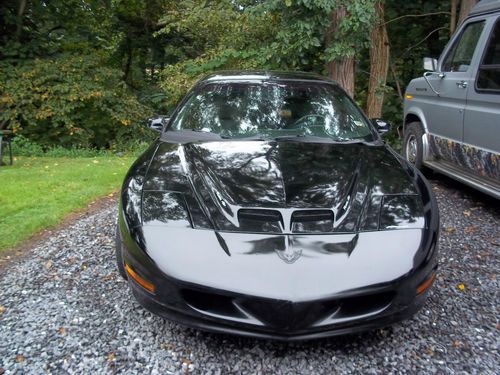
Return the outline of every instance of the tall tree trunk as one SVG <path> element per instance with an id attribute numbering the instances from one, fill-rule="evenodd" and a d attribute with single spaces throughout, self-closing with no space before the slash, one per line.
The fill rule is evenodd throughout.
<path id="1" fill-rule="evenodd" d="M 384 98 L 384 94 L 382 90 L 386 83 L 389 65 L 390 46 L 389 45 L 388 36 L 384 20 L 384 4 L 383 0 L 378 0 L 375 5 L 376 8 L 378 24 L 373 29 L 371 33 L 370 64 L 370 75 L 368 88 L 367 105 L 366 110 L 368 117 L 373 118 L 381 117 L 382 109 Z"/>
<path id="2" fill-rule="evenodd" d="M 478 0 L 461 0 L 461 3 L 459 16 L 458 20 L 457 25 L 461 25 L 460 24 L 463 20 L 469 13 L 472 7 L 476 4 L 477 4 Z"/>
<path id="3" fill-rule="evenodd" d="M 130 71 L 131 69 L 133 54 L 132 40 L 128 35 L 126 38 L 126 60 L 125 65 L 123 71 L 123 80 L 128 83 Z"/>
<path id="4" fill-rule="evenodd" d="M 27 0 L 20 0 L 19 2 L 17 15 L 16 26 L 16 31 L 15 36 L 17 41 L 19 41 L 20 40 L 23 22 L 23 17 L 27 3 Z"/>
<path id="5" fill-rule="evenodd" d="M 452 35 L 455 30 L 457 21 L 457 12 L 458 0 L 451 0 L 451 6 L 450 29 L 450 36 Z"/>
<path id="6" fill-rule="evenodd" d="M 337 60 L 333 60 L 326 63 L 326 68 L 328 72 L 328 76 L 339 83 L 347 92 L 352 98 L 354 95 L 356 62 L 353 55 Z M 327 48 L 331 46 L 333 39 L 333 35 L 337 32 L 341 19 L 347 16 L 346 7 L 342 6 L 333 11 L 331 15 L 331 24 L 326 34 L 326 38 L 325 39 Z"/>

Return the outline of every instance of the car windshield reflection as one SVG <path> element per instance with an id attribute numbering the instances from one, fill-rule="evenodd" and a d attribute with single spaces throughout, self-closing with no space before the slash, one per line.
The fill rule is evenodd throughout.
<path id="1" fill-rule="evenodd" d="M 304 141 L 308 138 L 324 138 L 340 142 L 353 140 L 372 141 L 374 136 L 368 123 L 359 110 L 349 97 L 334 85 L 314 82 L 268 82 L 264 83 L 246 82 L 208 83 L 190 97 L 173 122 L 169 130 L 180 131 L 190 130 L 202 134 L 216 134 L 223 139 L 244 139 L 253 140 L 276 139 L 291 140 L 295 137 L 301 137 Z"/>

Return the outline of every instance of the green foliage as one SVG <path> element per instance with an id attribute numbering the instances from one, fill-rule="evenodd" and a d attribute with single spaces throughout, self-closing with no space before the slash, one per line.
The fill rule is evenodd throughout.
<path id="1" fill-rule="evenodd" d="M 402 100 L 396 84 L 403 90 L 411 78 L 421 75 L 421 58 L 426 55 L 437 56 L 448 38 L 449 0 L 404 2 L 393 0 L 385 0 L 386 20 L 375 20 L 375 0 L 67 0 L 39 1 L 4 0 L 0 5 L 0 129 L 10 127 L 39 145 L 46 152 L 56 145 L 66 148 L 92 148 L 118 150 L 133 150 L 152 137 L 141 124 L 154 112 L 167 115 L 197 79 L 216 70 L 251 69 L 301 70 L 325 74 L 325 63 L 353 56 L 357 62 L 355 100 L 364 107 L 369 73 L 369 33 L 376 22 L 387 22 L 391 52 L 391 70 L 384 91 L 385 95 L 383 115 L 396 125 L 401 122 Z M 332 14 L 341 7 L 345 8 L 346 16 L 341 18 L 336 30 L 332 32 Z M 407 17 L 425 13 L 431 14 L 424 17 Z"/>
<path id="2" fill-rule="evenodd" d="M 39 231 L 59 223 L 69 212 L 85 207 L 96 198 L 118 190 L 126 172 L 132 162 L 132 158 L 118 157 L 66 158 L 32 158 L 20 157 L 15 161 L 13 166 L 1 166 L 0 203 L 0 252 L 14 246 Z"/>
<path id="3" fill-rule="evenodd" d="M 10 128 L 43 146 L 58 145 L 65 147 L 81 147 L 110 148 L 116 140 L 123 142 L 146 132 L 142 123 L 144 118 L 151 114 L 151 110 L 141 104 L 122 81 L 120 71 L 106 66 L 97 54 L 87 55 L 65 55 L 55 59 L 41 59 L 27 60 L 16 63 L 5 61 L 0 61 L 0 104 L 4 108 L 0 115 L 0 121 L 8 124 Z"/>

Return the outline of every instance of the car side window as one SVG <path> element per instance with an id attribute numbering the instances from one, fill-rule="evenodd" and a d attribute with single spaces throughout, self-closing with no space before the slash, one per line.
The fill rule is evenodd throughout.
<path id="1" fill-rule="evenodd" d="M 479 68 L 476 83 L 476 88 L 479 90 L 491 90 L 500 92 L 500 17 L 496 22 L 490 35 L 488 43 Z"/>
<path id="2" fill-rule="evenodd" d="M 454 44 L 448 53 L 442 65 L 442 72 L 464 72 L 468 70 L 478 41 L 484 27 L 484 21 L 475 22 L 467 24 Z"/>

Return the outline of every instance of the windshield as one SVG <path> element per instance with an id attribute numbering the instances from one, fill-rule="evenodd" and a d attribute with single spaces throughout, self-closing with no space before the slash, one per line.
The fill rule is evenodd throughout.
<path id="1" fill-rule="evenodd" d="M 175 119 L 170 129 L 175 130 L 191 130 L 216 134 L 223 138 L 246 138 L 250 137 L 267 138 L 305 136 L 328 138 L 336 141 L 361 140 L 370 141 L 374 139 L 370 127 L 358 108 L 342 91 L 333 85 L 313 82 L 258 82 L 208 83 L 189 98 Z"/>

